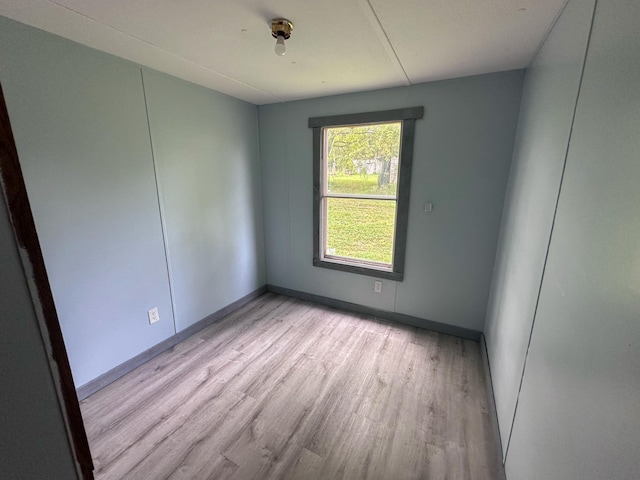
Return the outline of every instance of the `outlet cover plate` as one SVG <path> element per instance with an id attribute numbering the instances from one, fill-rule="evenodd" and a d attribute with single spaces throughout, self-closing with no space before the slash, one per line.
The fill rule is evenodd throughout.
<path id="1" fill-rule="evenodd" d="M 159 312 L 157 307 L 154 307 L 154 308 L 148 311 L 148 314 L 149 324 L 152 324 L 157 322 L 160 320 L 159 316 Z"/>

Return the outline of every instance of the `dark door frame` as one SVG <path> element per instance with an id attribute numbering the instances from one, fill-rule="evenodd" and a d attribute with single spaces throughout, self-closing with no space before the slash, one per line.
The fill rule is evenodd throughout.
<path id="1" fill-rule="evenodd" d="M 1 85 L 0 86 L 0 176 L 3 192 L 6 199 L 14 234 L 19 245 L 26 253 L 26 261 L 32 272 L 33 288 L 31 293 L 35 302 L 39 303 L 42 309 L 42 328 L 46 329 L 43 335 L 43 340 L 50 355 L 50 368 L 57 370 L 54 379 L 70 437 L 70 442 L 77 465 L 84 480 L 93 479 L 93 464 L 65 346 L 39 242 L 25 185 Z"/>

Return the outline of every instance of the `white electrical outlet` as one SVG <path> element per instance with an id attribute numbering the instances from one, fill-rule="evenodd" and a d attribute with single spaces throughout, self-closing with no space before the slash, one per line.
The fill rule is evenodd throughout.
<path id="1" fill-rule="evenodd" d="M 378 280 L 374 281 L 374 292 L 377 293 L 381 293 L 382 291 L 382 281 L 376 281 Z"/>
<path id="2" fill-rule="evenodd" d="M 149 324 L 152 324 L 157 322 L 160 320 L 158 308 L 154 306 L 154 308 L 148 311 L 148 314 Z"/>

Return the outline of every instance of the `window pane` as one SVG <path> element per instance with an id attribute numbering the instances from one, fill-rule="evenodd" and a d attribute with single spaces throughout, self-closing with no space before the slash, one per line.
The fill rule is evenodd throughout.
<path id="1" fill-rule="evenodd" d="M 327 214 L 325 256 L 354 258 L 370 262 L 377 262 L 391 265 L 393 256 L 393 244 L 396 209 L 396 201 L 390 200 L 378 200 L 326 198 Z"/>
<path id="2" fill-rule="evenodd" d="M 340 127 L 325 127 L 325 148 L 327 187 L 327 193 L 339 194 L 396 195 L 398 175 L 398 160 L 400 152 L 401 121 L 389 123 Z"/>

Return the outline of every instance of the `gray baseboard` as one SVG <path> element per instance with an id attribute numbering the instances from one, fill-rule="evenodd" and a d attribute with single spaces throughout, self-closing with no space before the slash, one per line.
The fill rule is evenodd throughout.
<path id="1" fill-rule="evenodd" d="M 368 315 L 417 327 L 436 332 L 476 341 L 480 341 L 481 336 L 481 332 L 474 330 L 432 321 L 407 315 L 377 309 L 361 305 L 299 291 L 268 284 L 266 289 L 271 292 L 296 298 L 307 301 L 362 314 Z"/>
<path id="2" fill-rule="evenodd" d="M 492 430 L 492 434 L 497 446 L 497 453 L 500 457 L 497 461 L 497 463 L 503 465 L 501 476 L 498 480 L 506 480 L 506 474 L 504 470 L 504 457 L 500 434 L 494 395 L 493 386 L 486 342 L 484 334 L 481 334 L 480 345 L 483 367 L 483 371 L 486 389 L 486 393 L 489 403 L 489 414 Z"/>
<path id="3" fill-rule="evenodd" d="M 185 339 L 209 326 L 263 294 L 267 292 L 267 287 L 263 286 L 210 315 L 143 352 L 100 376 L 76 389 L 76 393 L 80 401 L 84 399 L 101 389 L 170 348 L 176 345 Z"/>
<path id="4" fill-rule="evenodd" d="M 377 309 L 361 305 L 299 291 L 271 285 L 267 285 L 257 289 L 249 294 L 208 316 L 196 323 L 168 338 L 93 380 L 75 389 L 79 400 L 83 400 L 138 367 L 187 338 L 212 324 L 268 291 L 344 310 L 372 316 L 445 334 L 478 341 L 481 339 L 481 332 L 473 330 L 432 321 L 416 317 Z"/>

